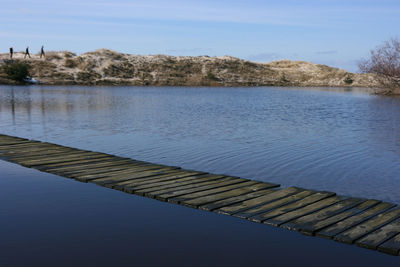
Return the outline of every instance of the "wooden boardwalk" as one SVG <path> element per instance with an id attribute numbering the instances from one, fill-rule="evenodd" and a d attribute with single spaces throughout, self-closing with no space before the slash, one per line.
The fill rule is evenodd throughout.
<path id="1" fill-rule="evenodd" d="M 252 221 L 299 231 L 304 234 L 322 237 L 395 255 L 400 254 L 400 207 L 394 204 L 372 199 L 366 199 L 336 195 L 331 192 L 309 190 L 297 187 L 279 188 L 280 185 L 229 176 L 182 169 L 178 167 L 167 166 L 124 158 L 102 153 L 82 150 L 63 146 L 4 135 L 0 135 L 0 158 L 12 162 L 31 168 L 84 182 L 89 182 L 110 188 L 147 197 L 200 209 L 242 218 Z"/>

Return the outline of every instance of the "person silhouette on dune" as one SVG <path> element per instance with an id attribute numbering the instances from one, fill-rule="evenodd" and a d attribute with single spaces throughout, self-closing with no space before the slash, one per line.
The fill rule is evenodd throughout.
<path id="1" fill-rule="evenodd" d="M 27 54 L 30 59 L 31 57 L 29 51 L 29 45 L 26 49 L 24 57 L 25 58 L 26 58 Z"/>
<path id="2" fill-rule="evenodd" d="M 40 53 L 40 58 L 42 58 L 42 56 L 45 57 L 44 46 L 42 45 Z"/>

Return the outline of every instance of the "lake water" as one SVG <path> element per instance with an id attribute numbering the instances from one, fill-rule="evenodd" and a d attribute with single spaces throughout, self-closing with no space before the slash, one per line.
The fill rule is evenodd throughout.
<path id="1" fill-rule="evenodd" d="M 380 97 L 353 90 L 317 88 L 279 88 L 269 87 L 247 88 L 178 88 L 102 87 L 0 86 L 0 133 L 29 138 L 85 149 L 94 150 L 151 162 L 179 166 L 190 169 L 213 172 L 278 183 L 284 186 L 297 186 L 309 189 L 327 190 L 347 195 L 373 198 L 400 203 L 399 187 L 400 183 L 400 98 Z"/>
<path id="2" fill-rule="evenodd" d="M 151 88 L 125 87 L 22 87 L 0 86 L 0 133 L 46 141 L 159 163 L 280 183 L 284 186 L 297 186 L 331 191 L 354 196 L 371 197 L 400 203 L 399 189 L 400 132 L 400 99 L 374 96 L 360 92 L 341 89 L 307 88 Z M 398 266 L 399 258 L 373 251 L 243 220 L 132 195 L 91 184 L 84 184 L 0 160 L 0 266 L 9 266 L 260 266 L 270 265 L 277 266 Z"/>

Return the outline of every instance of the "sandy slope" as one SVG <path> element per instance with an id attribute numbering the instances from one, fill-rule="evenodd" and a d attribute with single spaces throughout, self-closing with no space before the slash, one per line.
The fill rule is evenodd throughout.
<path id="1" fill-rule="evenodd" d="M 268 63 L 255 63 L 228 56 L 218 57 L 201 56 L 197 57 L 177 57 L 162 55 L 134 55 L 118 53 L 110 50 L 101 49 L 93 52 L 85 53 L 79 56 L 70 52 L 48 52 L 45 59 L 40 59 L 38 55 L 31 55 L 31 58 L 24 59 L 23 53 L 14 53 L 14 60 L 24 60 L 30 64 L 32 76 L 44 84 L 58 85 L 65 84 L 98 85 L 141 85 L 164 86 L 257 86 L 272 85 L 295 86 L 342 86 L 365 87 L 380 87 L 375 75 L 367 74 L 358 74 L 350 73 L 344 70 L 306 62 L 285 60 Z M 10 63 L 9 54 L 0 54 L 0 65 Z M 11 83 L 4 74 L 0 73 L 0 83 Z"/>

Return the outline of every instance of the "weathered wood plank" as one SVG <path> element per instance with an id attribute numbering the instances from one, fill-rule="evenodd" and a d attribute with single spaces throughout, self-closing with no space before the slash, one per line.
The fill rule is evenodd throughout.
<path id="1" fill-rule="evenodd" d="M 156 188 L 151 188 L 140 189 L 133 187 L 129 187 L 127 190 L 134 193 L 139 195 L 143 195 L 152 198 L 156 198 L 158 195 L 173 192 L 197 188 L 208 185 L 217 185 L 222 182 L 227 181 L 231 181 L 232 179 L 222 175 L 220 176 L 208 176 L 203 179 L 199 178 L 197 182 L 194 182 L 187 184 L 180 183 L 176 186 L 172 184 Z"/>
<path id="2" fill-rule="evenodd" d="M 189 178 L 196 182 L 187 185 L 183 185 L 183 183 L 179 183 L 177 186 L 167 185 L 157 187 L 153 187 L 145 192 L 142 193 L 147 196 L 152 197 L 153 192 L 160 194 L 173 191 L 178 186 L 181 188 L 192 185 L 193 186 L 198 186 L 198 184 L 207 181 L 218 180 L 226 176 L 220 175 L 213 175 L 205 173 L 205 174 L 199 173 L 201 174 L 196 174 L 176 175 L 170 176 L 172 175 L 160 175 L 149 177 L 145 179 L 140 180 L 126 181 L 130 183 L 123 183 L 112 187 L 117 188 L 123 188 L 124 191 L 131 193 L 136 190 L 140 190 L 136 186 L 147 185 L 155 181 L 157 182 L 158 178 L 172 180 L 177 178 Z M 142 192 L 138 192 L 139 195 Z M 231 178 L 228 179 L 231 180 Z"/>
<path id="3" fill-rule="evenodd" d="M 68 148 L 53 144 L 53 145 L 36 141 L 30 141 L 29 143 L 19 144 L 10 145 L 1 147 L 0 146 L 0 150 L 3 154 L 4 150 L 6 153 L 11 153 L 26 150 L 28 150 L 32 148 L 37 149 L 62 149 L 62 148 L 71 150 L 74 148 Z"/>
<path id="4" fill-rule="evenodd" d="M 53 169 L 48 170 L 49 172 L 66 174 L 72 177 L 73 176 L 79 177 L 85 175 L 99 175 L 104 174 L 106 175 L 112 172 L 120 172 L 130 170 L 134 168 L 152 166 L 148 164 L 138 164 L 125 161 L 125 162 L 112 161 L 106 160 L 107 161 L 93 162 L 88 164 L 84 164 L 70 168 L 66 167 Z"/>
<path id="5" fill-rule="evenodd" d="M 275 218 L 289 213 L 300 209 L 312 204 L 331 197 L 335 196 L 335 193 L 322 191 L 324 192 L 316 192 L 313 194 L 304 198 L 287 205 L 282 206 L 273 210 L 258 215 L 258 219 L 262 222 L 266 224 L 273 225 L 277 225 L 282 222 L 286 218 L 276 220 L 275 222 L 274 218 Z"/>
<path id="6" fill-rule="evenodd" d="M 33 168 L 34 166 L 34 168 L 49 164 L 54 163 L 66 163 L 71 162 L 69 163 L 76 162 L 88 162 L 99 159 L 100 158 L 105 159 L 109 158 L 109 156 L 99 155 L 97 156 L 83 156 L 79 158 L 67 159 L 55 159 L 43 160 L 35 162 L 19 162 L 19 164 Z"/>
<path id="7" fill-rule="evenodd" d="M 41 157 L 37 159 L 22 159 L 18 160 L 19 163 L 25 165 L 43 165 L 53 163 L 58 163 L 63 162 L 74 161 L 82 159 L 95 158 L 112 158 L 108 155 L 106 155 L 101 153 L 97 153 L 87 152 L 83 153 L 77 152 L 72 152 L 74 153 L 61 154 L 56 156 L 48 157 Z"/>
<path id="8" fill-rule="evenodd" d="M 108 157 L 106 158 L 101 158 L 88 162 L 80 162 L 82 161 L 71 162 L 53 163 L 40 166 L 37 166 L 36 168 L 46 172 L 54 169 L 61 168 L 84 168 L 90 165 L 95 164 L 103 164 L 107 163 L 109 164 L 121 161 L 126 159 L 124 159 L 116 157 Z"/>
<path id="9" fill-rule="evenodd" d="M 267 190 L 262 190 L 249 193 L 238 196 L 236 196 L 214 202 L 199 206 L 198 208 L 202 210 L 210 211 L 227 206 L 229 206 L 235 204 L 258 197 L 274 192 L 276 191 L 271 189 L 265 189 Z"/>
<path id="10" fill-rule="evenodd" d="M 181 179 L 189 179 L 186 177 L 194 177 L 206 175 L 206 173 L 189 171 L 173 170 L 168 171 L 164 171 L 148 176 L 144 177 L 146 178 L 128 177 L 113 180 L 109 180 L 101 179 L 92 181 L 98 184 L 111 188 L 115 188 L 119 186 L 126 188 L 135 187 L 140 187 L 140 186 L 144 187 L 155 186 L 163 182 L 171 182 L 178 181 Z"/>
<path id="11" fill-rule="evenodd" d="M 154 177 L 151 179 L 146 179 L 132 183 L 126 186 L 127 187 L 137 190 L 150 190 L 155 191 L 162 190 L 168 188 L 182 186 L 184 185 L 197 183 L 204 180 L 210 179 L 208 174 L 197 173 L 189 172 L 182 172 L 176 175 L 162 175 Z M 202 179 L 198 177 L 206 177 Z"/>
<path id="12" fill-rule="evenodd" d="M 263 223 L 276 226 L 280 226 L 284 224 L 285 223 L 300 217 L 306 215 L 324 208 L 336 203 L 344 199 L 344 197 L 338 196 L 333 196 L 329 197 L 305 206 L 283 214 L 273 218 L 263 221 Z M 301 202 L 303 201 L 298 201 Z"/>
<path id="13" fill-rule="evenodd" d="M 47 148 L 45 149 L 30 150 L 18 151 L 14 151 L 10 152 L 10 151 L 2 153 L 1 152 L 1 157 L 8 159 L 6 160 L 11 160 L 15 161 L 24 160 L 31 158 L 35 158 L 46 156 L 50 157 L 53 155 L 55 156 L 63 154 L 67 154 L 73 151 L 60 150 L 60 149 Z"/>
<path id="14" fill-rule="evenodd" d="M 204 185 L 196 184 L 188 189 L 172 190 L 169 189 L 168 192 L 156 195 L 154 195 L 155 198 L 160 200 L 167 201 L 172 198 L 194 194 L 205 191 L 227 186 L 241 184 L 247 181 L 244 179 L 228 177 L 224 177 L 223 181 L 210 185 Z M 177 199 L 176 201 L 172 201 L 172 203 L 177 203 L 177 201 L 182 200 L 186 200 L 183 198 L 181 199 Z"/>
<path id="15" fill-rule="evenodd" d="M 28 140 L 20 140 L 22 141 L 14 140 L 3 140 L 0 142 L 0 146 L 3 150 L 3 148 L 7 148 L 13 145 L 25 144 L 29 144 L 32 142 Z"/>
<path id="16" fill-rule="evenodd" d="M 94 158 L 98 158 L 101 156 L 94 154 L 93 154 L 71 153 L 70 155 L 63 153 L 61 154 L 55 154 L 45 155 L 40 157 L 24 158 L 15 159 L 10 157 L 10 161 L 16 162 L 20 164 L 28 166 L 45 165 L 49 162 L 65 162 L 83 159 Z"/>
<path id="17" fill-rule="evenodd" d="M 7 158 L 15 160 L 24 159 L 31 157 L 38 156 L 50 155 L 54 155 L 64 153 L 74 152 L 71 150 L 64 149 L 48 148 L 39 148 L 41 149 L 35 148 L 37 149 L 27 149 L 15 151 L 9 151 L 5 153 L 3 153 L 3 156 L 7 157 Z"/>
<path id="18" fill-rule="evenodd" d="M 97 173 L 102 171 L 103 169 L 108 167 L 113 168 L 126 168 L 129 166 L 136 166 L 137 164 L 131 161 L 127 160 L 120 160 L 116 159 L 110 161 L 110 160 L 88 163 L 90 164 L 79 164 L 69 165 L 62 167 L 51 167 L 46 169 L 46 171 L 54 173 L 60 172 L 58 173 L 76 174 L 89 170 L 93 170 L 92 174 Z"/>
<path id="19" fill-rule="evenodd" d="M 72 151 L 57 150 L 51 149 L 47 149 L 41 151 L 37 153 L 32 153 L 14 154 L 9 156 L 10 159 L 22 161 L 28 161 L 32 160 L 33 161 L 35 160 L 48 159 L 50 154 L 53 158 L 59 157 L 73 157 L 79 155 L 97 155 L 101 154 L 105 155 L 103 153 L 99 153 L 93 152 L 70 150 Z"/>
<path id="20" fill-rule="evenodd" d="M 159 178 L 167 176 L 182 175 L 182 172 L 179 172 L 179 170 L 159 171 L 156 168 L 155 170 L 140 172 L 132 173 L 128 175 L 124 175 L 110 176 L 89 181 L 106 187 L 113 188 L 118 190 L 125 191 L 122 189 L 132 183 L 136 183 L 138 181 L 142 181 L 146 180 L 153 178 Z"/>
<path id="21" fill-rule="evenodd" d="M 372 218 L 343 232 L 340 234 L 335 236 L 335 240 L 340 242 L 352 244 L 358 239 L 371 232 L 393 220 L 400 216 L 400 208 L 395 208 L 390 210 L 389 210 L 379 214 Z"/>
<path id="22" fill-rule="evenodd" d="M 367 248 L 372 249 L 377 249 L 378 246 L 388 240 L 400 233 L 400 218 L 395 220 L 368 234 L 355 242 L 358 246 Z"/>
<path id="23" fill-rule="evenodd" d="M 305 206 L 321 200 L 329 197 L 334 195 L 334 193 L 328 192 L 317 192 L 310 190 L 299 189 L 297 193 L 300 193 L 292 198 L 284 199 L 279 202 L 273 204 L 269 207 L 265 207 L 267 211 L 258 214 L 258 215 L 250 217 L 247 219 L 258 222 L 263 222 L 268 219 L 287 213 Z M 283 204 L 288 200 L 289 200 L 287 204 Z M 296 201 L 291 202 L 292 199 Z M 235 216 L 235 214 L 232 215 Z"/>
<path id="24" fill-rule="evenodd" d="M 379 244 L 378 251 L 379 251 L 393 255 L 397 255 L 396 256 L 400 255 L 400 234 L 397 234 L 397 235 L 380 245 Z"/>
<path id="25" fill-rule="evenodd" d="M 154 165 L 147 165 L 145 166 L 132 166 L 129 168 L 123 170 L 113 171 L 98 173 L 91 174 L 90 171 L 87 174 L 86 172 L 80 173 L 71 174 L 71 177 L 76 178 L 74 179 L 81 180 L 87 182 L 91 180 L 98 179 L 109 178 L 109 179 L 113 178 L 118 179 L 118 177 L 125 177 L 131 174 L 148 171 L 155 171 L 159 172 L 163 170 L 178 170 L 177 168 L 173 168 L 164 166 Z"/>
<path id="26" fill-rule="evenodd" d="M 75 179 L 80 181 L 96 183 L 104 181 L 104 179 L 118 181 L 121 179 L 129 179 L 136 178 L 136 176 L 134 175 L 140 174 L 138 175 L 155 173 L 159 174 L 168 173 L 177 173 L 181 170 L 180 169 L 176 169 L 169 167 L 162 168 L 162 167 L 155 166 L 153 167 L 146 168 L 130 169 L 122 171 L 113 172 L 109 174 L 91 175 L 80 175 L 74 176 Z"/>
<path id="27" fill-rule="evenodd" d="M 336 223 L 316 233 L 316 235 L 321 237 L 328 238 L 332 238 L 338 234 L 356 225 L 365 221 L 366 220 L 395 206 L 394 204 L 384 202 L 365 210 L 360 213 L 358 213 Z"/>
<path id="28" fill-rule="evenodd" d="M 247 219 L 257 222 L 262 222 L 263 218 L 262 214 L 266 213 L 272 210 L 292 203 L 298 201 L 315 193 L 317 192 L 310 190 L 302 190 L 295 194 L 279 199 L 278 200 L 261 205 L 254 208 L 242 211 L 243 212 L 235 213 L 234 216 L 237 217 Z"/>
<path id="29" fill-rule="evenodd" d="M 185 185 L 181 185 L 177 187 L 166 187 L 155 191 L 151 190 L 135 191 L 135 193 L 158 199 L 158 200 L 167 201 L 166 194 L 176 194 L 183 191 L 188 192 L 198 192 L 203 190 L 210 189 L 210 185 L 214 185 L 214 188 L 224 186 L 220 184 L 227 182 L 227 184 L 232 184 L 233 178 L 222 175 L 207 175 L 203 180 L 202 176 L 200 181 L 192 184 Z M 128 192 L 132 191 L 128 187 Z"/>
<path id="30" fill-rule="evenodd" d="M 213 194 L 231 190 L 232 189 L 234 189 L 247 186 L 255 184 L 259 182 L 251 181 L 241 181 L 245 179 L 236 178 L 231 181 L 236 183 L 224 186 L 218 186 L 222 184 L 222 183 L 211 186 L 208 190 L 204 190 L 197 192 L 193 192 L 184 194 L 180 193 L 177 195 L 178 190 L 170 194 L 175 194 L 174 197 L 168 197 L 168 202 L 179 204 L 183 203 L 189 200 L 200 197 Z"/>
<path id="31" fill-rule="evenodd" d="M 276 187 L 279 185 L 264 183 L 260 182 L 260 183 L 253 184 L 248 186 L 235 189 L 219 193 L 204 196 L 188 200 L 180 203 L 184 205 L 191 207 L 196 208 L 201 205 L 203 205 L 235 196 L 240 196 L 240 195 L 265 189 L 274 188 L 272 187 Z"/>
<path id="32" fill-rule="evenodd" d="M 284 189 L 278 190 L 268 194 L 252 199 L 241 202 L 214 210 L 215 212 L 228 215 L 232 215 L 257 206 L 285 197 L 289 195 L 294 194 L 300 191 L 302 191 L 302 189 L 294 187 L 290 187 Z"/>
<path id="33" fill-rule="evenodd" d="M 281 225 L 281 227 L 291 230 L 300 231 L 310 225 L 316 224 L 315 223 L 333 216 L 344 211 L 352 208 L 361 203 L 365 201 L 364 199 L 356 198 L 347 198 L 335 204 L 312 213 L 298 218 Z"/>
<path id="34" fill-rule="evenodd" d="M 313 223 L 311 222 L 306 224 L 302 226 L 301 232 L 306 235 L 313 235 L 317 232 L 327 227 L 345 219 L 351 216 L 355 215 L 364 211 L 367 209 L 372 207 L 380 203 L 382 201 L 374 200 L 368 200 L 364 202 L 360 204 L 359 204 L 353 208 L 346 210 L 328 218 L 322 219 Z"/>

